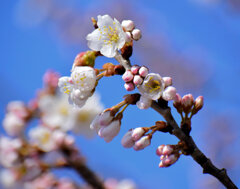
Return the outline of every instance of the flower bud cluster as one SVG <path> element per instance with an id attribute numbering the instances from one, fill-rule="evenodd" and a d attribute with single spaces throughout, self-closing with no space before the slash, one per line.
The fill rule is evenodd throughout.
<path id="1" fill-rule="evenodd" d="M 133 21 L 131 20 L 123 20 L 121 26 L 122 24 L 122 27 L 126 34 L 126 42 L 130 42 L 132 40 L 136 40 L 136 41 L 140 39 L 142 36 L 141 32 L 140 30 L 135 28 L 135 25 Z"/>
<path id="2" fill-rule="evenodd" d="M 26 123 L 27 120 L 30 115 L 30 112 L 27 107 L 23 102 L 19 101 L 11 101 L 7 106 L 7 113 L 2 123 L 4 128 L 8 135 L 13 136 L 17 136 L 21 135 L 25 127 Z"/>
<path id="3" fill-rule="evenodd" d="M 177 150 L 177 146 L 175 145 L 161 145 L 157 148 L 156 153 L 159 157 L 160 155 L 160 160 L 159 167 L 168 167 L 175 163 L 178 159 L 180 156 L 179 150 Z"/>
<path id="4" fill-rule="evenodd" d="M 203 96 L 198 96 L 194 101 L 194 98 L 192 94 L 189 94 L 185 95 L 182 97 L 178 94 L 177 94 L 173 104 L 174 106 L 177 110 L 180 113 L 184 112 L 187 116 L 190 112 L 193 115 L 197 113 L 203 106 Z"/>
<path id="5" fill-rule="evenodd" d="M 144 66 L 141 67 L 137 65 L 133 66 L 132 66 L 131 70 L 126 70 L 122 77 L 125 83 L 124 86 L 127 91 L 131 91 L 135 89 L 135 86 L 137 86 L 141 85 L 144 79 L 148 73 L 148 68 Z"/>
<path id="6" fill-rule="evenodd" d="M 145 148 L 151 144 L 151 135 L 145 135 L 145 134 L 148 130 L 148 129 L 141 127 L 137 127 L 139 128 L 132 129 L 127 132 L 123 137 L 121 141 L 121 143 L 125 148 L 129 148 L 133 147 L 133 149 L 137 151 Z"/>
<path id="7" fill-rule="evenodd" d="M 90 127 L 93 131 L 94 129 L 100 137 L 104 138 L 105 141 L 108 142 L 112 141 L 115 136 L 117 136 L 120 130 L 122 115 L 122 113 L 120 113 L 115 116 L 117 110 L 113 108 L 113 109 L 103 111 L 103 112 L 96 116 L 92 123 L 91 123 Z"/>

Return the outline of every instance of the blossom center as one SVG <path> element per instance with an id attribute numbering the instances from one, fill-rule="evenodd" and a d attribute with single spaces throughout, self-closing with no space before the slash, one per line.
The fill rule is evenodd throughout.
<path id="1" fill-rule="evenodd" d="M 119 39 L 119 38 L 117 30 L 117 27 L 107 26 L 109 27 L 104 26 L 103 29 L 99 28 L 99 29 L 101 35 L 99 39 L 100 41 L 103 35 L 106 39 L 102 40 L 106 43 L 104 44 L 111 45 L 114 43 L 112 42 L 117 43 Z M 114 25 L 117 23 L 113 22 L 113 26 Z"/>
<path id="2" fill-rule="evenodd" d="M 160 89 L 161 88 L 160 85 L 161 85 L 160 81 L 152 79 L 154 78 L 152 77 L 150 77 L 149 82 L 145 85 L 150 89 L 149 92 L 151 93 L 155 91 Z"/>

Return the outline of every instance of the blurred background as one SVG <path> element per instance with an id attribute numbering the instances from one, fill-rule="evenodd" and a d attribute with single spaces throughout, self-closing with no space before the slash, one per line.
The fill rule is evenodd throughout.
<path id="1" fill-rule="evenodd" d="M 76 54 L 88 49 L 85 36 L 93 30 L 90 18 L 99 15 L 107 14 L 120 20 L 131 19 L 142 32 L 142 39 L 134 43 L 134 52 L 131 59 L 132 63 L 148 66 L 152 72 L 158 72 L 162 76 L 171 76 L 175 87 L 181 95 L 191 93 L 196 97 L 203 94 L 205 101 L 204 107 L 192 121 L 193 126 L 191 134 L 202 151 L 220 168 L 225 167 L 235 183 L 240 187 L 240 147 L 240 127 L 237 119 L 240 115 L 240 91 L 239 87 L 240 75 L 240 0 L 188 0 L 176 1 L 102 0 L 17 0 L 13 1 L 1 1 L 1 17 L 0 42 L 1 60 L 0 77 L 1 83 L 0 108 L 0 120 L 4 117 L 5 107 L 10 100 L 21 100 L 28 102 L 36 93 L 36 89 L 42 88 L 42 77 L 46 70 L 51 69 L 57 71 L 62 75 L 69 75 L 72 63 Z M 89 140 L 81 136 L 77 137 L 77 143 L 82 152 L 87 158 L 89 166 L 105 178 L 114 177 L 119 179 L 128 178 L 134 180 L 140 189 L 149 189 L 166 188 L 171 189 L 180 188 L 213 189 L 224 188 L 211 176 L 202 174 L 202 168 L 189 157 L 181 157 L 177 163 L 168 168 L 158 168 L 159 158 L 154 152 L 159 144 L 174 144 L 178 142 L 174 137 L 167 134 L 160 133 L 153 137 L 151 146 L 140 152 L 123 148 L 120 143 L 122 136 L 131 128 L 154 125 L 155 121 L 162 120 L 162 117 L 152 110 L 139 110 L 135 107 L 129 107 L 125 113 L 120 134 L 110 143 L 106 143 L 99 137 Z M 103 78 L 97 89 L 106 108 L 119 103 L 125 93 L 121 77 Z M 102 57 L 97 59 L 96 67 L 100 67 L 109 60 Z M 70 171 L 65 172 L 74 179 L 78 181 L 78 176 Z M 173 108 L 174 117 L 180 122 L 179 116 Z M 64 172 L 58 172 L 59 177 Z M 0 132 L 4 132 L 1 127 Z"/>

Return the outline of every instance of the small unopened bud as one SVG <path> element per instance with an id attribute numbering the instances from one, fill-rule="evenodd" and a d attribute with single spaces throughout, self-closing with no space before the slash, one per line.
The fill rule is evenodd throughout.
<path id="1" fill-rule="evenodd" d="M 147 77 L 146 76 L 148 73 L 148 68 L 147 68 L 144 66 L 142 66 L 139 70 L 139 75 L 143 77 Z"/>
<path id="2" fill-rule="evenodd" d="M 165 88 L 172 85 L 172 78 L 170 77 L 163 77 L 164 85 L 165 83 Z"/>
<path id="3" fill-rule="evenodd" d="M 128 42 L 132 41 L 131 34 L 130 32 L 125 32 L 126 36 L 125 34 L 126 38 L 125 36 L 126 42 Z"/>
<path id="4" fill-rule="evenodd" d="M 135 149 L 133 150 L 139 151 L 137 150 L 142 150 L 143 149 L 151 144 L 151 137 L 149 136 L 144 136 L 138 140 L 135 144 L 133 148 Z"/>
<path id="5" fill-rule="evenodd" d="M 173 106 L 177 109 L 178 113 L 182 113 L 182 98 L 181 97 L 177 92 L 174 100 L 173 105 Z"/>
<path id="6" fill-rule="evenodd" d="M 133 79 L 133 83 L 136 85 L 141 85 L 143 81 L 142 77 L 138 75 L 135 75 Z"/>
<path id="7" fill-rule="evenodd" d="M 94 67 L 96 56 L 96 52 L 94 51 L 85 51 L 87 52 L 82 52 L 78 54 L 75 58 L 73 65 L 73 69 L 76 66 L 87 66 Z"/>
<path id="8" fill-rule="evenodd" d="M 127 91 L 131 91 L 135 89 L 135 85 L 131 82 L 127 83 L 125 83 L 124 86 Z"/>
<path id="9" fill-rule="evenodd" d="M 123 20 L 122 23 L 123 24 L 121 24 L 125 31 L 132 31 L 133 30 L 135 26 L 133 21 L 131 20 Z"/>
<path id="10" fill-rule="evenodd" d="M 120 129 L 121 122 L 118 118 L 117 120 L 112 121 L 109 125 L 105 127 L 100 127 L 102 128 L 98 131 L 98 135 L 101 137 L 103 137 L 106 142 L 108 142 L 112 141 L 113 138 L 119 133 Z"/>
<path id="11" fill-rule="evenodd" d="M 165 145 L 162 152 L 164 156 L 165 155 L 170 155 L 173 151 L 174 150 L 172 146 L 170 145 Z"/>
<path id="12" fill-rule="evenodd" d="M 134 75 L 138 74 L 138 72 L 140 68 L 140 66 L 136 65 L 135 65 L 131 67 L 131 71 Z"/>
<path id="13" fill-rule="evenodd" d="M 188 94 L 184 96 L 183 96 L 182 100 L 183 110 L 185 113 L 189 113 L 190 112 L 193 105 L 194 99 L 192 95 L 193 94 Z"/>
<path id="14" fill-rule="evenodd" d="M 132 130 L 129 130 L 123 137 L 121 141 L 122 146 L 126 148 L 130 148 L 134 146 L 135 142 L 132 138 Z"/>
<path id="15" fill-rule="evenodd" d="M 122 77 L 122 78 L 125 82 L 129 82 L 132 81 L 134 76 L 133 75 L 131 71 L 130 70 L 126 70 Z"/>
<path id="16" fill-rule="evenodd" d="M 144 131 L 143 127 L 139 127 L 132 130 L 132 135 L 131 135 L 133 140 L 136 141 L 140 139 L 145 133 L 145 129 Z"/>
<path id="17" fill-rule="evenodd" d="M 194 102 L 194 108 L 192 112 L 194 114 L 196 114 L 201 108 L 202 110 L 204 100 L 203 97 L 204 96 L 200 96 L 196 98 Z"/>
<path id="18" fill-rule="evenodd" d="M 163 154 L 163 148 L 166 146 L 163 144 L 159 146 L 158 147 L 156 151 L 156 153 L 158 156 L 162 156 Z"/>
<path id="19" fill-rule="evenodd" d="M 169 101 L 175 99 L 176 95 L 176 88 L 171 86 L 170 86 L 168 87 L 164 90 L 164 91 L 162 95 L 162 98 L 167 101 Z"/>
<path id="20" fill-rule="evenodd" d="M 132 31 L 132 35 L 133 39 L 137 41 L 138 40 L 142 37 L 141 31 L 139 29 L 135 29 Z"/>

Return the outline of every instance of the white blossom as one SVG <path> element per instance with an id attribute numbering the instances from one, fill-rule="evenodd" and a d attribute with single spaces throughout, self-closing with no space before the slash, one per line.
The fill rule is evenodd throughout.
<path id="1" fill-rule="evenodd" d="M 109 15 L 105 15 L 103 16 L 99 15 L 98 18 L 97 24 L 98 28 L 93 31 L 92 33 L 88 34 L 86 38 L 88 41 L 88 47 L 93 50 L 96 51 L 100 51 L 102 55 L 103 55 L 110 58 L 114 57 L 116 55 L 116 51 L 121 49 L 124 45 L 126 40 L 125 34 L 119 21 L 114 18 L 114 21 Z"/>
<path id="2" fill-rule="evenodd" d="M 48 152 L 54 150 L 56 148 L 56 144 L 52 137 L 52 130 L 49 129 L 43 126 L 40 125 L 30 130 L 29 134 L 30 140 L 31 140 L 33 144 L 37 145 L 40 149 L 46 152 Z"/>
<path id="3" fill-rule="evenodd" d="M 145 78 L 143 82 L 138 88 L 140 92 L 144 97 L 149 99 L 156 100 L 160 98 L 163 92 L 164 88 L 164 82 L 162 78 L 159 74 L 151 73 L 145 77 Z"/>
<path id="4" fill-rule="evenodd" d="M 39 101 L 39 107 L 42 112 L 42 120 L 45 125 L 53 129 L 59 129 L 65 132 L 70 130 L 78 134 L 83 135 L 87 137 L 92 137 L 95 132 L 90 129 L 89 126 L 94 118 L 103 110 L 103 105 L 101 104 L 99 95 L 95 94 L 88 99 L 85 104 L 82 108 L 76 108 L 68 103 L 67 96 L 61 93 L 55 96 L 49 95 L 43 96 Z"/>
<path id="5" fill-rule="evenodd" d="M 5 170 L 1 170 L 0 175 L 0 182 L 4 187 L 8 188 L 12 187 L 16 185 L 17 177 L 17 176 L 14 171 L 13 171 L 9 169 L 3 169 Z"/>
<path id="6" fill-rule="evenodd" d="M 22 132 L 24 128 L 25 124 L 25 121 L 14 113 L 10 112 L 11 113 L 7 113 L 3 121 L 3 123 L 2 123 L 4 128 L 8 135 L 9 134 L 11 136 L 19 136 Z"/>
<path id="7" fill-rule="evenodd" d="M 58 85 L 61 91 L 64 93 L 69 95 L 69 102 L 74 105 L 81 107 L 85 104 L 87 100 L 93 93 L 93 89 L 95 88 L 96 82 L 96 75 L 95 71 L 92 67 L 86 66 L 75 66 L 73 70 L 71 76 L 72 77 L 61 77 L 59 80 Z"/>
<path id="8" fill-rule="evenodd" d="M 0 140 L 0 163 L 5 167 L 12 167 L 16 165 L 19 161 L 19 155 L 18 151 L 22 146 L 23 145 L 21 140 L 19 139 L 13 139 L 6 137 L 1 137 Z"/>

